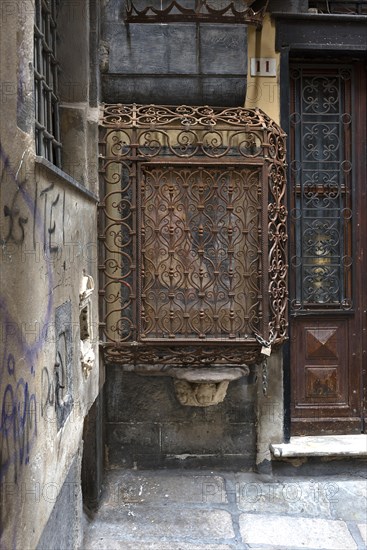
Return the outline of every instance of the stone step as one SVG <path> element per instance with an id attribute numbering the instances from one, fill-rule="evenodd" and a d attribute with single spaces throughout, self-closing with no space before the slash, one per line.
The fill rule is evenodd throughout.
<path id="1" fill-rule="evenodd" d="M 363 434 L 357 434 L 355 435 L 345 435 L 305 436 L 292 437 L 289 443 L 274 443 L 270 445 L 270 450 L 275 458 L 319 457 L 350 457 L 363 458 L 367 457 L 367 435 Z"/>

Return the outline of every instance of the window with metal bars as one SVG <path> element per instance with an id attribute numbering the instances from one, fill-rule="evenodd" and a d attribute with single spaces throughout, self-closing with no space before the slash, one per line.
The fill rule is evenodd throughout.
<path id="1" fill-rule="evenodd" d="M 59 0 L 35 0 L 34 50 L 35 109 L 35 128 L 36 154 L 45 158 L 57 166 L 61 168 L 61 150 L 59 116 L 59 105 L 58 82 L 59 65 L 57 59 L 57 12 Z"/>
<path id="2" fill-rule="evenodd" d="M 352 209 L 353 163 L 352 147 L 354 131 L 352 105 L 353 73 L 348 65 L 333 66 L 325 65 L 317 67 L 299 64 L 292 66 L 291 77 L 291 130 L 290 135 L 291 155 L 292 203 L 291 216 L 293 235 L 291 262 L 293 269 L 293 279 L 295 300 L 291 303 L 294 310 L 321 309 L 352 309 L 352 276 L 353 272 L 352 233 L 353 213 Z"/>

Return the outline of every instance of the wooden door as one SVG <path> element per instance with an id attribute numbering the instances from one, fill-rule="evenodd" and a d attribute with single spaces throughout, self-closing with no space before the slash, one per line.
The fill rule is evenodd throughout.
<path id="1" fill-rule="evenodd" d="M 291 321 L 290 326 L 291 348 L 291 435 L 338 433 L 359 433 L 364 430 L 367 357 L 366 350 L 367 271 L 366 258 L 367 233 L 366 228 L 366 67 L 362 63 L 331 65 L 294 63 L 291 67 L 290 136 L 290 171 L 291 199 L 290 212 L 291 234 L 290 244 L 291 296 Z"/>

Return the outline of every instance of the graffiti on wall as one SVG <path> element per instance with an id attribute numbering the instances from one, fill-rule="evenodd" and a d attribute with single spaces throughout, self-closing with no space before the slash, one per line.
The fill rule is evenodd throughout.
<path id="1" fill-rule="evenodd" d="M 24 325 L 14 311 L 14 299 L 22 299 L 12 295 L 8 288 L 2 288 L 0 298 L 1 332 L 0 396 L 0 481 L 11 473 L 12 479 L 16 484 L 20 470 L 30 461 L 30 452 L 38 436 L 40 416 L 46 418 L 47 410 L 55 410 L 57 425 L 61 427 L 72 407 L 71 386 L 72 337 L 71 332 L 71 303 L 67 302 L 55 310 L 52 291 L 64 281 L 65 264 L 58 273 L 55 260 L 64 242 L 65 192 L 59 192 L 53 183 L 42 185 L 38 182 L 28 191 L 29 174 L 25 170 L 26 153 L 24 153 L 17 169 L 13 169 L 10 161 L 0 143 L 0 201 L 1 205 L 0 220 L 0 235 L 1 259 L 8 272 L 16 278 L 19 262 L 25 265 L 20 275 L 24 278 L 38 276 L 37 269 L 45 284 L 41 313 L 37 313 L 39 330 L 24 330 Z M 53 363 L 44 367 L 41 373 L 41 392 L 36 389 L 36 367 L 40 362 L 40 355 L 45 344 L 52 342 L 55 348 Z M 32 293 L 32 283 L 29 279 L 24 286 Z"/>

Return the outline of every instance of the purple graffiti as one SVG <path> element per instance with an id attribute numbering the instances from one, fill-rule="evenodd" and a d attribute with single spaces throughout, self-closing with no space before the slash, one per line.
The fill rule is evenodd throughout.
<path id="1" fill-rule="evenodd" d="M 37 437 L 37 394 L 32 389 L 35 377 L 35 368 L 37 357 L 44 344 L 44 335 L 41 331 L 32 343 L 26 341 L 20 325 L 11 315 L 8 303 L 9 298 L 4 292 L 0 297 L 0 309 L 2 329 L 2 343 L 3 349 L 0 368 L 0 482 L 12 465 L 14 469 L 14 481 L 16 482 L 19 469 L 29 462 L 30 451 Z M 34 227 L 38 235 L 42 238 L 44 226 L 43 220 L 35 201 L 25 189 L 26 177 L 22 181 L 18 178 L 24 155 L 17 171 L 13 170 L 9 159 L 0 144 L 0 160 L 3 166 L 0 183 L 7 177 L 7 185 L 13 185 L 15 192 L 10 206 L 4 207 L 4 215 L 8 221 L 8 230 L 1 242 L 5 243 L 10 240 L 17 245 L 24 237 L 25 226 L 29 218 L 33 216 Z M 43 325 L 47 327 L 50 322 L 53 306 L 53 297 L 52 292 L 53 282 L 52 259 L 46 254 L 44 258 L 46 269 L 47 286 L 46 291 L 47 301 L 42 318 Z M 16 205 L 16 200 L 21 197 L 26 206 L 27 213 L 21 215 L 19 209 Z M 17 373 L 17 357 L 21 357 L 25 366 L 22 371 Z M 14 234 L 16 226 L 18 233 Z"/>

